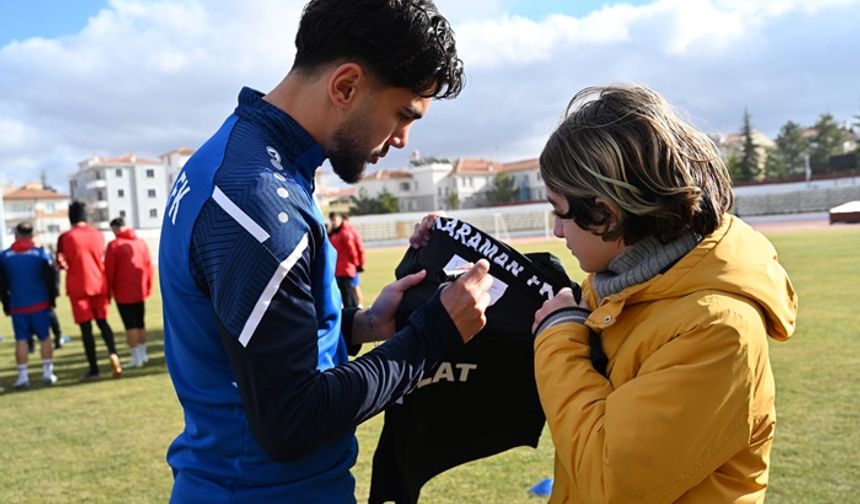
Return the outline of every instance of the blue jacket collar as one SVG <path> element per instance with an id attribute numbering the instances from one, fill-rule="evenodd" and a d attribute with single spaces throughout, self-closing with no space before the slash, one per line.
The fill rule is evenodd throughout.
<path id="1" fill-rule="evenodd" d="M 286 113 L 263 99 L 263 93 L 247 87 L 243 87 L 239 94 L 238 105 L 235 112 L 241 117 L 249 119 L 258 123 L 271 134 L 277 145 L 283 164 L 293 164 L 312 190 L 314 186 L 314 175 L 316 170 L 326 158 L 322 148 L 308 132 L 294 119 Z"/>

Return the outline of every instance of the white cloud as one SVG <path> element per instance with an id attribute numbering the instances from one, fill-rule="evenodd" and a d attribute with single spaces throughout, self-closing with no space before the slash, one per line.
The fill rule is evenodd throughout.
<path id="1" fill-rule="evenodd" d="M 458 100 L 435 104 L 430 114 L 416 126 L 408 149 L 448 157 L 482 155 L 505 161 L 536 156 L 572 94 L 583 86 L 628 80 L 650 85 L 689 111 L 700 127 L 728 132 L 738 127 L 744 107 L 749 107 L 755 126 L 773 135 L 787 119 L 808 124 L 825 111 L 844 121 L 860 111 L 860 68 L 856 63 L 856 48 L 860 45 L 858 0 L 824 0 L 816 2 L 793 0 L 660 0 L 641 6 L 615 4 L 579 18 L 556 14 L 537 21 L 508 12 L 501 0 L 438 0 L 439 8 L 454 24 L 469 84 Z M 60 188 L 81 159 L 93 154 L 115 155 L 133 151 L 143 156 L 154 156 L 181 145 L 196 146 L 203 142 L 235 107 L 235 97 L 243 84 L 266 91 L 281 79 L 290 66 L 294 52 L 293 40 L 303 0 L 253 0 L 244 2 L 191 0 L 175 1 L 114 0 L 75 35 L 54 39 L 34 38 L 0 47 L 0 171 L 18 182 L 37 178 L 43 168 Z M 408 151 L 387 157 L 385 168 L 407 163 Z"/>

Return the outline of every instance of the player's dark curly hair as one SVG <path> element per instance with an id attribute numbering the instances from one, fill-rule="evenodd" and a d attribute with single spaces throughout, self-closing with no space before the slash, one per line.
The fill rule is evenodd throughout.
<path id="1" fill-rule="evenodd" d="M 422 97 L 455 98 L 464 87 L 463 64 L 457 55 L 453 30 L 431 0 L 313 0 L 305 6 L 296 38 L 297 53 L 293 64 L 296 69 L 313 70 L 321 65 L 342 60 L 352 60 L 367 68 L 387 85 L 410 89 Z"/>

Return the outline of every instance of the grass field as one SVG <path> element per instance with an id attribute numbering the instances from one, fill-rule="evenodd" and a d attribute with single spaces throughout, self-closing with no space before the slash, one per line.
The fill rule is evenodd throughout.
<path id="1" fill-rule="evenodd" d="M 73 325 L 66 297 L 58 299 L 58 316 L 72 343 L 55 355 L 59 384 L 49 388 L 40 386 L 39 354 L 31 354 L 32 389 L 24 392 L 11 391 L 15 376 L 14 347 L 9 318 L 0 321 L 0 384 L 7 389 L 0 397 L 0 503 L 32 502 L 166 502 L 172 478 L 163 457 L 168 443 L 182 429 L 182 415 L 163 362 L 160 295 L 157 291 L 147 306 L 151 361 L 147 368 L 128 370 L 122 379 L 80 384 L 77 380 L 87 369 L 77 328 Z M 770 234 L 801 298 L 798 332 L 788 343 L 772 343 L 771 356 L 777 383 L 778 426 L 767 502 L 798 503 L 833 503 L 856 502 L 860 493 L 860 399 L 860 259 L 860 228 Z M 524 447 L 453 469 L 429 482 L 422 493 L 422 502 L 526 503 L 542 501 L 526 494 L 529 487 L 552 474 L 552 445 L 546 431 L 537 450 Z M 390 279 L 401 250 L 370 250 L 362 285 L 367 304 Z M 358 435 L 362 451 L 354 471 L 357 481 L 356 499 L 366 502 L 372 454 L 381 426 L 381 416 L 359 426 Z M 582 276 L 560 242 L 518 244 L 521 251 L 550 250 L 562 258 L 575 280 Z M 129 359 L 121 324 L 113 306 L 109 320 L 115 330 L 124 362 Z M 104 346 L 97 341 L 103 376 L 109 376 Z"/>

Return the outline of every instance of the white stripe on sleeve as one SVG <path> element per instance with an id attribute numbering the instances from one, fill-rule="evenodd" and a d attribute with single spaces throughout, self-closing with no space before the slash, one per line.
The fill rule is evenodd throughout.
<path id="1" fill-rule="evenodd" d="M 219 187 L 215 186 L 213 192 L 212 196 L 215 202 L 229 215 L 233 218 L 247 231 L 256 239 L 261 243 L 268 239 L 270 236 L 268 232 L 255 222 L 225 194 L 221 191 Z"/>
<path id="2" fill-rule="evenodd" d="M 304 251 L 308 246 L 308 234 L 305 233 L 295 248 L 284 261 L 279 264 L 274 274 L 262 292 L 242 330 L 238 340 L 243 347 L 246 347 L 269 306 L 271 300 L 274 296 L 283 280 L 302 255 Z"/>

